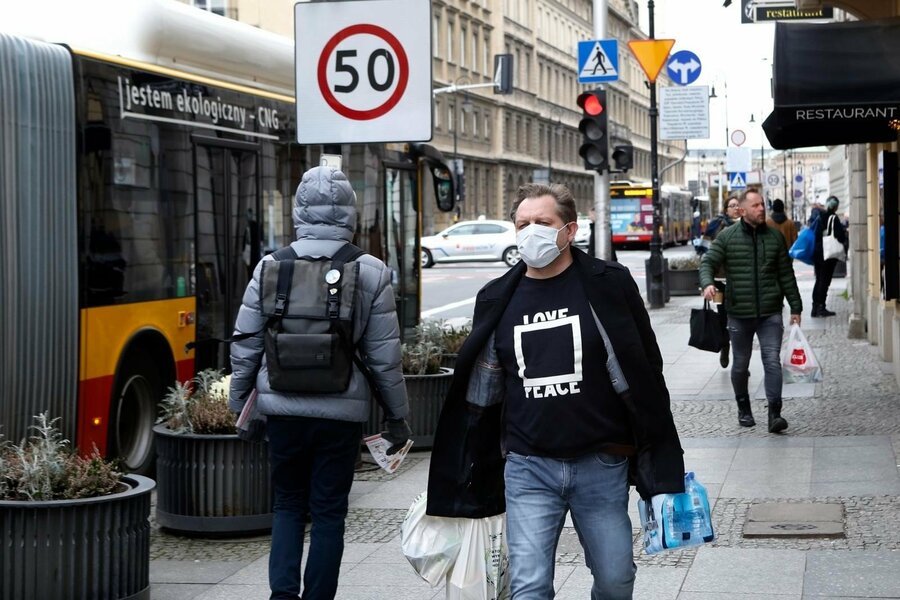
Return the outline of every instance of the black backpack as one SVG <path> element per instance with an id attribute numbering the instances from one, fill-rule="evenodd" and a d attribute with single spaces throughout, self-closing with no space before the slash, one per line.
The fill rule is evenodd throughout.
<path id="1" fill-rule="evenodd" d="M 356 259 L 365 252 L 348 242 L 330 258 L 298 257 L 290 245 L 272 254 L 275 260 L 263 262 L 260 277 L 260 311 L 268 320 L 264 328 L 264 338 L 269 384 L 273 390 L 289 393 L 310 394 L 344 392 L 348 387 L 355 362 L 372 385 L 371 373 L 357 355 L 353 340 L 353 327 L 359 266 Z"/>

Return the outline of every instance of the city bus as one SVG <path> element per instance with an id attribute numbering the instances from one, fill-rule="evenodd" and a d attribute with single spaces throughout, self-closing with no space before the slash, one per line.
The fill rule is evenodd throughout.
<path id="1" fill-rule="evenodd" d="M 303 171 L 320 163 L 322 148 L 296 145 L 292 41 L 176 2 L 70 2 L 70 16 L 54 15 L 52 20 L 66 29 L 61 33 L 33 34 L 49 17 L 41 15 L 22 31 L 11 32 L 15 17 L 0 24 L 0 206 L 2 237 L 0 309 L 0 434 L 14 442 L 28 435 L 34 414 L 46 411 L 82 453 L 97 448 L 103 455 L 121 458 L 129 472 L 151 473 L 155 457 L 152 430 L 166 389 L 206 368 L 228 368 L 228 347 L 210 340 L 229 337 L 247 283 L 261 257 L 293 240 L 292 200 Z M 423 212 L 454 209 L 450 171 L 438 152 L 425 144 L 367 144 L 336 147 L 359 201 L 355 243 L 390 266 L 402 329 L 409 332 L 419 321 L 421 291 L 419 257 Z"/>
<path id="2" fill-rule="evenodd" d="M 649 182 L 617 181 L 610 183 L 611 228 L 614 247 L 630 245 L 646 245 L 650 243 L 653 231 L 653 216 L 652 187 Z M 661 229 L 660 233 L 663 245 L 686 244 L 691 240 L 691 223 L 693 211 L 693 196 L 689 191 L 670 185 L 662 185 L 660 191 L 661 217 Z"/>

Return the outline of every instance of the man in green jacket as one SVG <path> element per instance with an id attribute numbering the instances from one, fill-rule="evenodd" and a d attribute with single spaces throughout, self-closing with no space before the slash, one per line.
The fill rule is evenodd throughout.
<path id="1" fill-rule="evenodd" d="M 736 225 L 725 230 L 717 237 L 701 262 L 700 277 L 704 298 L 712 300 L 716 292 L 713 275 L 721 265 L 727 274 L 726 305 L 728 316 L 728 326 L 733 352 L 731 379 L 738 407 L 738 421 L 741 426 L 754 426 L 748 384 L 753 335 L 757 336 L 762 355 L 765 391 L 768 404 L 768 430 L 774 434 L 788 428 L 788 422 L 781 416 L 782 400 L 782 371 L 779 357 L 784 326 L 782 317 L 783 301 L 786 297 L 790 308 L 790 324 L 801 322 L 802 303 L 792 266 L 782 235 L 778 230 L 767 226 L 764 200 L 756 190 L 748 190 L 740 196 L 741 218 Z"/>

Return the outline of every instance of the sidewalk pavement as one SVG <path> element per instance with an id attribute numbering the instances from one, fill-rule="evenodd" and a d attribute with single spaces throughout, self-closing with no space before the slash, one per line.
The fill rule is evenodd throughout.
<path id="1" fill-rule="evenodd" d="M 887 367 L 865 340 L 846 339 L 849 304 L 842 295 L 846 279 L 833 282 L 829 306 L 839 314 L 828 319 L 812 319 L 808 313 L 812 282 L 808 275 L 799 282 L 806 307 L 802 325 L 825 368 L 825 382 L 813 385 L 785 385 L 783 414 L 791 424 L 785 435 L 768 434 L 758 349 L 751 365 L 751 389 L 757 389 L 753 407 L 758 424 L 752 428 L 738 427 L 728 371 L 719 367 L 718 355 L 687 347 L 689 308 L 698 306 L 697 298 L 674 298 L 665 308 L 651 311 L 651 318 L 662 350 L 675 419 L 682 439 L 687 470 L 694 470 L 709 491 L 717 540 L 702 547 L 645 556 L 637 544 L 638 534 L 634 492 L 630 503 L 635 534 L 636 599 L 682 600 L 781 600 L 863 598 L 900 598 L 900 393 Z M 429 454 L 413 452 L 399 472 L 391 476 L 381 471 L 358 472 L 353 485 L 338 598 L 345 600 L 394 600 L 444 598 L 443 588 L 432 589 L 414 573 L 399 549 L 399 525 L 412 501 L 426 487 Z M 215 540 L 178 537 L 153 526 L 150 574 L 153 600 L 267 599 L 268 537 Z M 801 503 L 836 504 L 843 519 L 844 537 L 747 538 L 742 533 L 752 506 L 769 502 L 784 503 L 776 509 L 784 515 Z M 557 552 L 555 589 L 559 600 L 590 598 L 591 576 L 571 522 L 566 523 Z M 782 529 L 804 529 L 787 517 Z"/>

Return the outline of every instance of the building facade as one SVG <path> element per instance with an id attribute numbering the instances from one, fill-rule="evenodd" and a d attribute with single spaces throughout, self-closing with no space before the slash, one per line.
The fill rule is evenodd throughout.
<path id="1" fill-rule="evenodd" d="M 432 45 L 434 89 L 492 83 L 495 54 L 512 54 L 514 91 L 508 95 L 498 95 L 489 87 L 434 94 L 434 146 L 456 161 L 464 189 L 458 215 L 428 214 L 424 222 L 426 234 L 442 229 L 454 218 L 507 218 L 518 186 L 536 179 L 566 184 L 575 196 L 579 212 L 586 215 L 593 202 L 594 175 L 585 169 L 578 153 L 581 137 L 577 127 L 582 113 L 575 103 L 579 93 L 596 86 L 581 86 L 577 80 L 577 41 L 592 39 L 592 3 L 588 0 L 432 0 Z M 611 149 L 615 143 L 631 142 L 634 147 L 634 166 L 627 177 L 650 181 L 650 143 L 649 92 L 642 69 L 626 47 L 627 40 L 646 38 L 638 23 L 638 4 L 630 0 L 609 0 L 607 38 L 619 39 L 619 80 L 607 86 Z M 293 0 L 185 0 L 192 5 L 293 38 Z M 659 169 L 682 158 L 685 142 L 660 142 Z M 659 183 L 684 183 L 684 164 L 679 164 L 665 172 Z M 662 75 L 659 86 L 668 83 Z"/>

